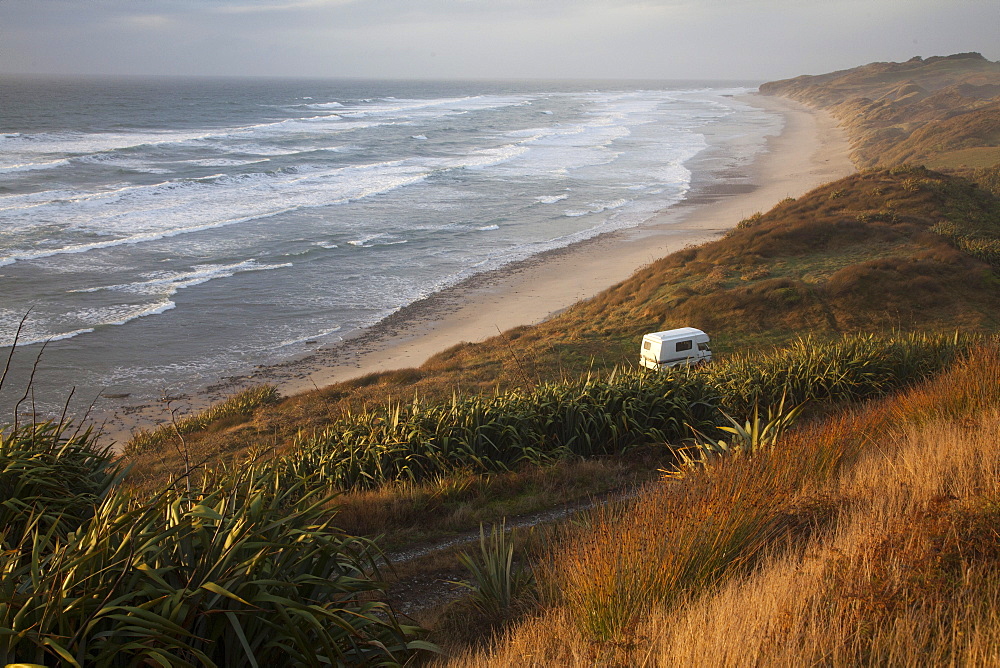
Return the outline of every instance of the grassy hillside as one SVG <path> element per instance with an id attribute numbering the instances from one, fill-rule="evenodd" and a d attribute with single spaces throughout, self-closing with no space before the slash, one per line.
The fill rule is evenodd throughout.
<path id="1" fill-rule="evenodd" d="M 263 406 L 234 402 L 238 410 L 216 410 L 217 421 L 184 437 L 197 458 L 290 442 L 297 433 L 323 429 L 349 411 L 382 403 L 389 397 L 409 402 L 416 392 L 426 400 L 449 400 L 455 391 L 467 394 L 517 388 L 634 363 L 642 333 L 691 324 L 712 333 L 714 349 L 722 353 L 772 347 L 806 334 L 823 338 L 856 331 L 998 331 L 1000 323 L 1000 199 L 965 180 L 915 167 L 865 171 L 817 189 L 796 200 L 786 200 L 770 211 L 741 221 L 725 238 L 662 258 L 590 301 L 583 302 L 537 326 L 517 328 L 482 343 L 460 345 L 439 354 L 418 369 L 375 374 L 274 403 L 271 394 L 261 393 Z M 161 430 L 157 448 L 139 438 L 132 448 L 153 450 L 135 458 L 137 474 L 179 467 L 181 453 L 161 439 L 175 439 L 172 426 Z"/>
<path id="2" fill-rule="evenodd" d="M 829 111 L 849 132 L 854 150 L 852 156 L 859 167 L 891 166 L 902 163 L 922 164 L 935 169 L 947 168 L 971 170 L 1000 166 L 1000 63 L 992 62 L 975 53 L 925 59 L 915 58 L 903 63 L 875 63 L 847 70 L 816 76 L 803 76 L 761 85 L 761 93 L 788 97 Z"/>
<path id="3" fill-rule="evenodd" d="M 551 368 L 553 362 L 570 354 L 598 359 L 598 364 L 633 360 L 637 342 L 644 332 L 691 324 L 712 333 L 714 346 L 724 352 L 756 345 L 770 346 L 800 335 L 891 329 L 916 330 L 950 327 L 994 330 L 1000 323 L 995 254 L 977 256 L 954 240 L 973 235 L 995 250 L 1000 239 L 1000 200 L 961 180 L 919 169 L 867 171 L 824 186 L 796 200 L 785 200 L 769 212 L 745 219 L 723 239 L 672 254 L 635 273 L 630 279 L 534 328 L 523 330 L 517 340 L 519 354 L 530 360 L 533 369 Z M 456 364 L 466 354 L 475 360 L 480 357 L 468 347 L 446 353 L 429 365 Z"/>

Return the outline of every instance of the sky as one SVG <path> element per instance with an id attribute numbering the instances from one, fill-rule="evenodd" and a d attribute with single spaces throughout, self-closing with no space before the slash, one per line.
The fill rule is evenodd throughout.
<path id="1" fill-rule="evenodd" d="M 1000 60 L 1000 0 L 0 0 L 0 74 L 213 75 L 451 79 L 516 78 L 745 79 L 760 81 L 843 69 L 875 61 L 900 61 L 913 57 L 978 51 L 991 60 Z"/>

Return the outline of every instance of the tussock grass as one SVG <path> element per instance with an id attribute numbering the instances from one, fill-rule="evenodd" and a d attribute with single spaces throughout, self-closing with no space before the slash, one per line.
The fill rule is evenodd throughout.
<path id="1" fill-rule="evenodd" d="M 846 504 L 834 527 L 809 543 L 803 553 L 774 560 L 758 573 L 692 605 L 678 614 L 666 614 L 651 621 L 655 665 L 777 665 L 992 665 L 1000 656 L 1000 621 L 995 614 L 1000 592 L 1000 541 L 995 533 L 1000 497 L 1000 462 L 993 452 L 1000 432 L 997 404 L 959 422 L 940 417 L 930 423 L 906 428 L 879 451 L 872 451 L 839 481 L 836 493 Z"/>
<path id="2" fill-rule="evenodd" d="M 569 531 L 536 572 L 548 604 L 536 617 L 508 631 L 490 651 L 459 655 L 448 665 L 562 665 L 767 666 L 828 665 L 991 665 L 1000 655 L 1000 619 L 994 614 L 1000 591 L 1000 540 L 994 530 L 1000 506 L 1000 463 L 994 447 L 1000 432 L 1000 352 L 994 344 L 984 347 L 940 377 L 895 397 L 809 425 L 788 435 L 777 447 L 750 457 L 734 457 L 690 476 L 681 484 L 659 483 L 626 509 L 595 514 L 589 524 Z"/>

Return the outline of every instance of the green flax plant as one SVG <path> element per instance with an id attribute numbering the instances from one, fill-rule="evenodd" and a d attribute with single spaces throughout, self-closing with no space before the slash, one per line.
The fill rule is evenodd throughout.
<path id="1" fill-rule="evenodd" d="M 874 334 L 846 335 L 832 342 L 823 342 L 806 337 L 771 352 L 738 354 L 704 370 L 706 382 L 723 398 L 723 408 L 732 415 L 749 415 L 756 406 L 777 406 L 784 396 L 792 405 L 817 400 L 858 401 L 886 394 L 929 376 L 946 367 L 978 339 L 971 336 L 911 333 L 890 335 Z"/>
<path id="2" fill-rule="evenodd" d="M 829 343 L 804 338 L 783 349 L 737 355 L 701 370 L 675 369 L 661 373 L 622 368 L 604 377 L 589 376 L 491 396 L 454 397 L 451 402 L 429 403 L 416 399 L 344 416 L 319 433 L 300 435 L 291 449 L 272 464 L 289 480 L 311 478 L 341 489 L 365 489 L 396 481 L 419 481 L 460 470 L 476 473 L 503 471 L 571 456 L 590 457 L 621 453 L 638 444 L 681 441 L 693 429 L 712 434 L 717 426 L 727 430 L 728 415 L 748 415 L 787 403 L 797 405 L 810 401 L 855 401 L 881 395 L 938 371 L 968 347 L 969 340 L 960 336 L 910 335 L 852 335 Z"/>
<path id="3" fill-rule="evenodd" d="M 493 623 L 500 623 L 510 618 L 519 602 L 532 587 L 534 580 L 531 571 L 516 567 L 514 563 L 514 529 L 507 533 L 505 521 L 498 526 L 494 525 L 488 538 L 482 525 L 480 527 L 479 554 L 475 556 L 463 551 L 458 557 L 461 564 L 468 569 L 472 577 L 472 583 L 457 582 L 471 591 L 470 603 Z"/>
<path id="4" fill-rule="evenodd" d="M 380 409 L 345 416 L 317 435 L 301 436 L 288 453 L 273 463 L 291 479 L 314 477 L 340 489 L 372 488 L 396 480 L 420 481 L 460 469 L 475 473 L 511 470 L 522 465 L 542 463 L 569 456 L 589 457 L 620 453 L 636 445 L 679 438 L 689 424 L 710 425 L 717 399 L 697 376 L 686 370 L 660 374 L 625 369 L 603 378 L 588 377 L 579 380 L 545 384 L 529 390 L 517 390 L 493 396 L 456 397 L 449 403 L 391 403 Z"/>
<path id="5" fill-rule="evenodd" d="M 380 554 L 371 542 L 345 535 L 330 524 L 327 495 L 306 480 L 284 485 L 264 464 L 256 463 L 234 470 L 210 469 L 192 489 L 175 485 L 146 500 L 133 499 L 121 486 L 104 487 L 100 476 L 91 493 L 77 496 L 68 507 L 59 488 L 50 492 L 25 484 L 8 489 L 32 495 L 30 505 L 14 505 L 16 524 L 5 525 L 0 556 L 0 664 L 26 662 L 80 666 L 162 665 L 167 666 L 256 666 L 267 663 L 314 665 L 394 665 L 431 646 L 417 639 L 417 629 L 399 624 L 391 608 L 379 600 L 381 586 L 376 579 Z M 88 454 L 98 462 L 103 454 L 88 437 L 62 439 L 59 425 L 45 432 L 51 441 L 76 444 L 59 450 L 68 465 Z M 0 460 L 9 482 L 22 474 L 12 468 L 9 453 L 20 451 L 9 443 Z M 17 440 L 25 435 L 23 429 L 5 433 L 5 438 Z"/>
<path id="6" fill-rule="evenodd" d="M 108 494 L 120 479 L 122 470 L 114 461 L 110 448 L 96 446 L 92 429 L 72 430 L 66 425 L 53 422 L 41 422 L 4 428 L 0 424 L 0 548 L 5 549 L 25 533 L 29 524 L 44 532 L 53 531 L 58 537 L 64 537 L 92 515 L 96 504 Z"/>
<path id="7" fill-rule="evenodd" d="M 669 469 L 660 469 L 666 478 L 683 478 L 690 470 L 709 466 L 713 461 L 725 456 L 740 455 L 751 456 L 762 450 L 773 448 L 785 431 L 790 428 L 805 407 L 804 403 L 786 410 L 784 396 L 776 408 L 768 408 L 766 417 L 761 415 L 759 407 L 755 406 L 751 417 L 742 424 L 722 411 L 723 416 L 730 424 L 717 428 L 728 435 L 727 440 L 711 438 L 695 430 L 696 437 L 692 445 L 680 448 L 676 452 L 679 461 Z"/>

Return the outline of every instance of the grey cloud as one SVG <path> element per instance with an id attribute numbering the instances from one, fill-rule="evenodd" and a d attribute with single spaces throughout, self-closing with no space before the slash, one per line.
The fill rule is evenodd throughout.
<path id="1" fill-rule="evenodd" d="M 977 49 L 993 60 L 1000 58 L 996 27 L 1000 22 L 1000 7 L 995 0 L 591 0 L 149 0 L 0 0 L 0 72 L 51 72 L 304 75 L 309 76 L 740 78 L 762 79 L 843 68 L 874 60 L 896 60 L 916 56 Z"/>

